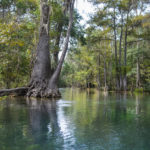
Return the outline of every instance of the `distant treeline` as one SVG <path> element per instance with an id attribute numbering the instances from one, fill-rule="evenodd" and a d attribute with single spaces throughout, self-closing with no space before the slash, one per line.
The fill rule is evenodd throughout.
<path id="1" fill-rule="evenodd" d="M 148 1 L 144 0 L 116 0 L 110 1 L 96 0 L 92 3 L 95 8 L 95 12 L 90 18 L 88 22 L 88 27 L 85 31 L 85 38 L 81 40 L 73 47 L 71 49 L 65 62 L 61 78 L 61 84 L 68 86 L 76 86 L 85 88 L 90 87 L 95 87 L 104 90 L 111 90 L 124 91 L 128 90 L 133 91 L 150 91 L 150 14 L 149 10 L 150 4 Z"/>

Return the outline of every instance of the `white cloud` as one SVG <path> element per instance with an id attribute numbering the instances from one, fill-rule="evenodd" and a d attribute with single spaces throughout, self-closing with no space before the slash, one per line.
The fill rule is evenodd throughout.
<path id="1" fill-rule="evenodd" d="M 77 0 L 76 4 L 75 5 L 75 6 L 78 10 L 80 14 L 83 18 L 83 21 L 82 19 L 81 23 L 83 26 L 86 22 L 86 20 L 87 22 L 89 18 L 89 14 L 95 13 L 94 12 L 94 6 L 90 3 L 86 1 L 88 0 Z"/>

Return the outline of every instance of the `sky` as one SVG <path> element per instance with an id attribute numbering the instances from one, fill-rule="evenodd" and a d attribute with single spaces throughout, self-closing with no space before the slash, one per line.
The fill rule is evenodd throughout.
<path id="1" fill-rule="evenodd" d="M 87 2 L 90 0 L 76 0 L 75 8 L 79 9 L 78 10 L 78 11 L 83 18 L 83 21 L 82 19 L 80 23 L 83 25 L 87 22 L 85 21 L 88 21 L 89 17 L 89 13 L 90 14 L 94 13 L 95 8 L 94 7 L 90 2 Z M 145 10 L 147 10 L 148 13 L 150 11 L 150 7 L 149 7 Z"/>
<path id="2" fill-rule="evenodd" d="M 89 13 L 90 14 L 94 12 L 94 8 L 92 4 L 86 1 L 89 1 L 87 0 L 76 0 L 75 7 L 83 18 L 80 22 L 82 24 L 80 25 L 85 25 L 87 28 L 86 21 L 88 21 L 89 17 Z M 59 59 L 61 56 L 62 52 L 59 53 Z"/>
<path id="3" fill-rule="evenodd" d="M 90 14 L 94 12 L 94 7 L 90 2 L 89 4 L 88 0 L 77 0 L 76 5 L 75 3 L 75 8 L 77 8 L 80 14 L 83 18 L 83 20 L 81 20 L 81 24 L 83 25 L 87 22 L 85 21 L 88 21 L 89 17 L 89 13 Z"/>

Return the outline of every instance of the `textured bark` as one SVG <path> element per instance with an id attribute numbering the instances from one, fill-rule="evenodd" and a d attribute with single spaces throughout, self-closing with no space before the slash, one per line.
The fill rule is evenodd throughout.
<path id="1" fill-rule="evenodd" d="M 0 96 L 6 96 L 10 95 L 19 96 L 25 96 L 28 90 L 28 88 L 26 87 L 21 87 L 21 88 L 7 89 L 0 90 Z"/>
<path id="2" fill-rule="evenodd" d="M 29 86 L 29 90 L 27 94 L 27 96 L 39 97 L 43 97 L 44 95 L 45 90 L 47 86 L 48 81 L 50 76 L 51 71 L 50 62 L 49 44 L 49 22 L 50 8 L 48 4 L 48 0 L 41 0 L 41 1 L 40 5 L 41 9 L 40 26 L 39 41 L 36 52 L 36 57 L 32 73 L 31 78 L 31 80 Z"/>
<path id="3" fill-rule="evenodd" d="M 68 27 L 65 41 L 64 46 L 61 57 L 58 64 L 56 69 L 49 81 L 47 89 L 45 94 L 47 98 L 48 97 L 59 97 L 60 95 L 59 89 L 58 88 L 57 83 L 59 79 L 59 77 L 61 70 L 64 60 L 65 57 L 67 52 L 68 48 L 69 39 L 72 26 L 73 20 L 73 16 L 74 4 L 75 0 L 72 0 L 72 3 L 70 4 L 69 11 L 70 16 L 69 17 L 69 23 Z"/>

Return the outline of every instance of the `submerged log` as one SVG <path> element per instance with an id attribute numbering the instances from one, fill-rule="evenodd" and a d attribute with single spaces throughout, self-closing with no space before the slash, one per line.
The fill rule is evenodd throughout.
<path id="1" fill-rule="evenodd" d="M 20 87 L 20 88 L 6 89 L 0 90 L 0 96 L 6 96 L 10 95 L 19 96 L 25 96 L 28 91 L 28 87 Z"/>

